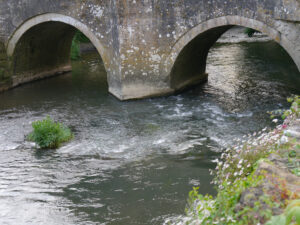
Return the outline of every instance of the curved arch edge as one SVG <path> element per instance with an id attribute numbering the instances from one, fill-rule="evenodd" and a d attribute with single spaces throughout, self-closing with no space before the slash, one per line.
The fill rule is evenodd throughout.
<path id="1" fill-rule="evenodd" d="M 189 43 L 200 34 L 204 32 L 217 27 L 233 25 L 248 27 L 259 31 L 266 34 L 271 38 L 278 43 L 284 48 L 294 61 L 300 72 L 300 61 L 294 60 L 298 58 L 293 51 L 293 44 L 278 31 L 260 21 L 244 17 L 238 16 L 224 16 L 222 17 L 214 18 L 201 23 L 191 29 L 180 37 L 172 47 L 170 52 L 162 62 L 163 64 L 161 68 L 168 74 L 171 74 L 171 71 L 175 63 L 177 58 L 186 45 Z"/>
<path id="2" fill-rule="evenodd" d="M 33 17 L 26 21 L 17 28 L 13 34 L 12 34 L 7 43 L 7 54 L 9 57 L 13 56 L 16 46 L 18 42 L 21 38 L 28 30 L 37 25 L 46 22 L 60 22 L 72 26 L 82 32 L 85 36 L 89 38 L 89 39 L 96 48 L 104 63 L 105 69 L 109 68 L 108 62 L 106 59 L 104 46 L 101 44 L 99 40 L 89 27 L 77 20 L 71 17 L 60 14 L 54 13 L 45 13 L 47 14 L 43 14 Z"/>

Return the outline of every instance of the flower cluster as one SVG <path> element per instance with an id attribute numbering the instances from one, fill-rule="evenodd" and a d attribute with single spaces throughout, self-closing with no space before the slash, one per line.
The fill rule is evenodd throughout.
<path id="1" fill-rule="evenodd" d="M 190 192 L 189 199 L 190 206 L 187 210 L 187 216 L 181 222 L 175 224 L 222 224 L 230 225 L 257 224 L 261 222 L 255 217 L 251 218 L 247 217 L 247 213 L 252 208 L 244 209 L 238 213 L 236 207 L 239 203 L 241 194 L 247 189 L 259 186 L 265 177 L 254 174 L 260 161 L 266 158 L 273 152 L 278 152 L 282 149 L 286 148 L 289 144 L 289 139 L 287 135 L 286 129 L 289 124 L 300 117 L 300 96 L 292 98 L 293 103 L 290 109 L 284 112 L 283 116 L 284 122 L 282 125 L 277 125 L 275 129 L 271 130 L 265 128 L 260 131 L 236 140 L 237 144 L 233 147 L 226 149 L 219 159 L 214 160 L 217 165 L 215 170 L 211 170 L 211 174 L 215 177 L 212 183 L 216 185 L 219 194 L 214 198 L 208 195 L 204 196 L 198 193 L 196 188 Z M 279 119 L 273 119 L 273 123 L 278 123 Z M 265 202 L 271 202 L 266 197 Z"/>
<path id="2" fill-rule="evenodd" d="M 213 161 L 217 163 L 216 169 L 210 171 L 212 175 L 215 175 L 215 179 L 211 182 L 216 185 L 220 189 L 224 188 L 224 184 L 229 185 L 233 184 L 237 179 L 244 179 L 256 168 L 258 159 L 264 158 L 276 150 L 278 146 L 286 142 L 286 138 L 283 134 L 283 130 L 288 126 L 284 123 L 283 125 L 279 125 L 272 131 L 270 131 L 266 128 L 258 132 L 256 132 L 251 135 L 245 136 L 241 139 L 235 140 L 239 143 L 235 147 L 226 149 L 222 154 L 220 159 Z"/>

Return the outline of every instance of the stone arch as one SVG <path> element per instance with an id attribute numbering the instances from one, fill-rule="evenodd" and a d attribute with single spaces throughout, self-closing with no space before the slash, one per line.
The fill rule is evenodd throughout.
<path id="1" fill-rule="evenodd" d="M 1 39 L 0 41 L 0 92 L 7 89 L 7 87 L 10 83 L 10 78 L 11 78 L 8 70 L 9 64 L 8 60 L 5 46 L 4 41 L 3 43 Z"/>
<path id="2" fill-rule="evenodd" d="M 9 39 L 7 43 L 7 55 L 12 59 L 12 70 L 14 75 L 16 75 L 16 71 L 18 67 L 17 62 L 16 55 L 19 54 L 19 64 L 21 64 L 21 59 L 25 60 L 26 64 L 32 64 L 26 68 L 29 72 L 27 75 L 18 76 L 22 78 L 16 78 L 13 86 L 32 80 L 71 70 L 69 54 L 72 40 L 76 30 L 80 31 L 90 40 L 97 50 L 103 61 L 106 71 L 109 67 L 109 61 L 104 47 L 100 42 L 96 35 L 93 33 L 89 27 L 77 20 L 71 17 L 54 13 L 48 13 L 46 14 L 42 14 L 31 18 L 18 27 Z M 18 53 L 18 50 L 24 48 L 24 56 Z M 35 45 L 31 42 L 36 42 L 35 48 L 29 49 L 28 45 Z M 29 60 L 33 61 L 36 60 L 38 61 L 35 66 Z M 52 43 L 52 46 L 47 46 L 47 42 Z M 49 55 L 46 55 L 47 51 L 51 51 Z M 41 56 L 46 56 L 42 61 Z M 55 41 L 59 44 L 54 45 Z M 54 56 L 50 57 L 51 53 Z M 25 58 L 29 56 L 29 59 Z M 49 63 L 46 62 L 48 59 Z M 22 47 L 22 42 L 24 43 Z"/>
<path id="3" fill-rule="evenodd" d="M 300 58 L 294 50 L 294 46 L 290 40 L 289 40 L 278 31 L 262 22 L 252 19 L 239 16 L 225 16 L 209 20 L 199 24 L 180 37 L 178 41 L 173 46 L 163 65 L 164 72 L 169 75 L 169 79 L 170 85 L 173 90 L 181 89 L 187 86 L 202 82 L 203 80 L 207 80 L 207 74 L 205 74 L 206 64 L 206 60 L 209 50 L 222 34 L 235 25 L 247 27 L 257 30 L 267 35 L 281 45 L 291 57 L 300 71 Z M 199 57 L 197 61 L 193 60 L 191 56 L 186 58 L 185 57 L 194 53 Z M 186 65 L 187 62 L 192 63 L 190 68 L 183 69 L 183 65 Z M 186 77 L 182 76 L 182 74 L 190 74 Z M 191 68 L 197 68 L 199 69 L 193 71 Z M 193 48 L 198 45 L 198 49 Z"/>

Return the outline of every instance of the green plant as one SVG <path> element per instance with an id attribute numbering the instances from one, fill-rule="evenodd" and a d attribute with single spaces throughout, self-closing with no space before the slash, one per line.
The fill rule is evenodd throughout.
<path id="1" fill-rule="evenodd" d="M 294 200 L 288 205 L 283 214 L 277 216 L 273 216 L 265 225 L 296 225 L 300 224 L 300 200 Z"/>
<path id="2" fill-rule="evenodd" d="M 192 224 L 196 220 L 198 224 L 209 224 L 238 225 L 249 224 L 247 225 L 261 224 L 271 219 L 271 221 L 268 225 L 273 224 L 286 225 L 289 223 L 278 223 L 281 221 L 290 222 L 295 220 L 299 224 L 298 218 L 300 217 L 298 208 L 287 210 L 285 219 L 284 216 L 273 218 L 272 216 L 275 211 L 284 209 L 289 201 L 299 198 L 297 194 L 292 192 L 288 189 L 285 181 L 278 177 L 269 175 L 265 170 L 257 170 L 262 163 L 273 164 L 267 157 L 272 153 L 279 155 L 284 154 L 292 164 L 292 172 L 297 175 L 299 172 L 299 165 L 294 161 L 297 159 L 296 150 L 300 148 L 299 142 L 286 136 L 286 129 L 289 123 L 300 117 L 300 96 L 296 96 L 287 100 L 292 103 L 291 108 L 285 112 L 279 111 L 284 114 L 284 123 L 278 126 L 272 131 L 267 132 L 267 128 L 248 136 L 244 136 L 242 140 L 238 139 L 238 143 L 233 147 L 226 149 L 219 159 L 214 160 L 217 164 L 216 169 L 210 173 L 215 176 L 213 182 L 216 186 L 218 193 L 215 198 L 208 195 L 204 196 L 198 193 L 198 188 L 194 188 L 189 194 L 189 206 L 186 210 L 189 220 L 182 224 Z M 273 188 L 269 190 L 264 188 L 263 182 L 268 181 Z M 263 194 L 257 198 L 258 193 Z M 243 197 L 241 202 L 242 193 Z"/>
<path id="3" fill-rule="evenodd" d="M 90 40 L 81 32 L 79 31 L 78 30 L 74 36 L 74 39 L 78 40 L 80 43 L 90 43 Z"/>
<path id="4" fill-rule="evenodd" d="M 291 170 L 292 173 L 299 177 L 300 177 L 300 167 L 299 163 L 297 163 L 296 167 L 292 169 Z"/>
<path id="5" fill-rule="evenodd" d="M 245 28 L 244 33 L 248 35 L 250 37 L 252 37 L 254 33 L 258 33 L 260 32 L 251 28 Z"/>
<path id="6" fill-rule="evenodd" d="M 254 223 L 247 223 L 251 220 L 248 217 L 247 212 L 255 210 L 249 207 L 245 207 L 241 212 L 237 213 L 236 210 L 237 203 L 239 202 L 241 193 L 247 189 L 260 185 L 262 181 L 263 177 L 261 176 L 257 176 L 253 173 L 244 179 L 237 179 L 234 183 L 229 185 L 225 180 L 221 189 L 219 189 L 218 195 L 214 198 L 208 194 L 204 196 L 198 193 L 198 188 L 194 188 L 189 194 L 189 207 L 186 211 L 186 213 L 194 218 L 197 218 L 197 222 L 200 224 L 256 224 Z M 257 211 L 263 212 L 262 207 L 258 201 L 255 206 Z"/>
<path id="7" fill-rule="evenodd" d="M 80 58 L 80 42 L 74 38 L 73 37 L 71 48 L 71 58 L 72 60 L 76 60 Z"/>
<path id="8" fill-rule="evenodd" d="M 290 116 L 291 117 L 299 117 L 300 115 L 300 96 L 294 96 L 290 98 L 288 98 L 288 102 L 292 103 L 292 104 L 289 110 L 287 110 L 283 113 L 282 118 L 284 119 Z"/>
<path id="9" fill-rule="evenodd" d="M 32 141 L 36 143 L 43 149 L 48 149 L 46 148 L 53 149 L 58 148 L 61 144 L 62 143 L 68 141 L 73 138 L 73 135 L 69 128 L 65 127 L 65 126 L 58 122 L 54 122 L 48 115 L 47 118 L 43 120 L 39 121 L 36 121 L 32 123 L 33 130 L 28 136 L 28 140 Z"/>
<path id="10" fill-rule="evenodd" d="M 71 50 L 71 58 L 72 60 L 76 60 L 80 58 L 80 43 L 89 43 L 90 41 L 82 32 L 78 31 L 77 31 L 74 36 L 72 41 Z"/>

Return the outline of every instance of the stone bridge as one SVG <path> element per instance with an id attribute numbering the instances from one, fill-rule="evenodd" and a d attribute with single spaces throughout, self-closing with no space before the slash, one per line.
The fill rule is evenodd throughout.
<path id="1" fill-rule="evenodd" d="M 76 30 L 83 32 L 91 41 L 97 49 L 103 60 L 107 73 L 109 92 L 121 100 L 163 95 L 206 80 L 206 59 L 210 48 L 222 34 L 235 25 L 245 26 L 263 32 L 280 44 L 288 52 L 300 71 L 300 0 L 46 0 L 0 0 L 0 90 L 5 90 L 26 82 L 50 76 L 71 70 L 70 57 L 70 48 L 72 39 Z"/>

